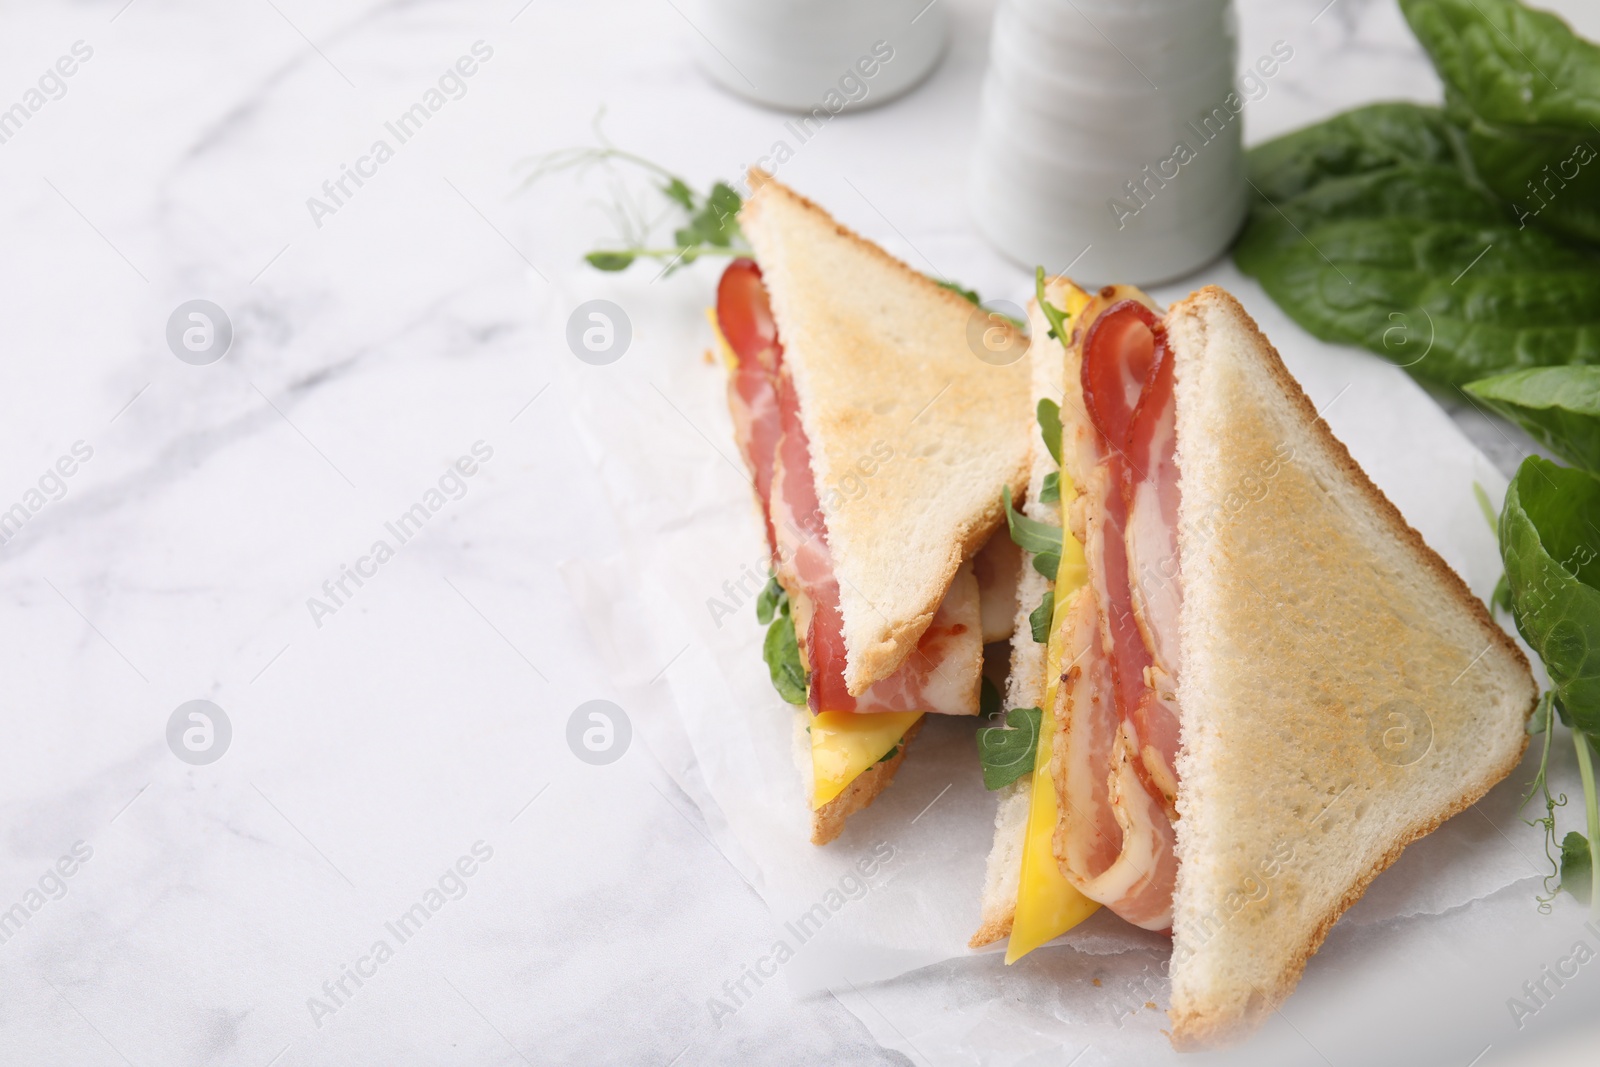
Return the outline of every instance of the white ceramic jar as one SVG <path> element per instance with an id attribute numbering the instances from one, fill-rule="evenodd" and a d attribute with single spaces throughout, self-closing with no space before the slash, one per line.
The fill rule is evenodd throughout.
<path id="1" fill-rule="evenodd" d="M 1069 271 L 1084 284 L 1155 284 L 1188 274 L 1223 253 L 1243 221 L 1248 202 L 1241 147 L 1243 99 L 1234 87 L 1237 46 L 1232 0 L 1003 0 L 995 19 L 990 60 L 981 95 L 979 136 L 970 176 L 969 199 L 980 229 L 1001 252 L 1024 266 Z"/>
<path id="2" fill-rule="evenodd" d="M 699 65 L 718 85 L 766 106 L 806 113 L 822 108 L 831 114 L 873 106 L 904 94 L 929 74 L 942 55 L 947 34 L 944 5 L 938 0 L 689 0 L 680 8 L 692 27 L 689 37 Z"/>

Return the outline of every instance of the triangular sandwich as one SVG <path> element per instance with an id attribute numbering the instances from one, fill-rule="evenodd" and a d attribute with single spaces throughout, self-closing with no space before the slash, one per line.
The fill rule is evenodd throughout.
<path id="1" fill-rule="evenodd" d="M 1480 798 L 1519 762 L 1536 690 L 1525 658 L 1456 574 L 1427 546 L 1348 455 L 1236 300 L 1213 286 L 1196 292 L 1164 314 L 1131 286 L 1091 294 L 1057 278 L 1033 307 L 1035 338 L 1054 328 L 1067 343 L 1035 344 L 1035 391 L 1060 406 L 1060 464 L 1042 442 L 1034 452 L 1031 520 L 1067 527 L 1056 582 L 1024 581 L 1019 616 L 1050 594 L 1048 641 L 1015 633 L 1010 706 L 1042 706 L 1040 760 L 1002 799 L 977 945 L 1010 934 L 1013 959 L 1104 906 L 1143 928 L 1172 932 L 1171 1038 L 1180 1049 L 1222 1046 L 1250 1032 L 1287 997 L 1334 922 L 1407 845 Z M 1044 479 L 1055 472 L 1060 504 L 1038 502 Z"/>
<path id="2" fill-rule="evenodd" d="M 1020 486 L 1028 464 L 1026 341 L 1012 327 L 837 224 L 821 209 L 759 171 L 751 171 L 751 191 L 738 220 L 756 255 L 730 264 L 720 283 L 715 317 L 729 369 L 729 403 L 766 529 L 776 577 L 767 601 L 777 607 L 768 646 L 769 665 L 791 622 L 800 666 L 779 690 L 803 707 L 795 719 L 799 760 L 813 808 L 812 840 L 821 845 L 840 834 L 845 817 L 869 804 L 892 778 L 923 713 L 977 714 L 984 641 L 1008 637 L 1014 571 L 976 559 L 1003 518 L 1001 487 Z M 1002 604 L 1000 628 L 983 626 L 985 599 Z M 1001 581 L 979 583 L 983 572 L 999 572 Z"/>

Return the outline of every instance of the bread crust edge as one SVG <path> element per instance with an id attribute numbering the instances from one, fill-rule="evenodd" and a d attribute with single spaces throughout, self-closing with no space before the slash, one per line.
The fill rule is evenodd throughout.
<path id="1" fill-rule="evenodd" d="M 859 650 L 846 648 L 846 687 L 852 696 L 859 696 L 875 682 L 895 673 L 913 651 L 931 623 L 960 566 L 971 559 L 1004 520 L 1004 511 L 996 502 L 986 507 L 978 519 L 962 533 L 960 553 L 946 562 L 941 584 L 916 612 L 871 647 Z M 758 196 L 781 196 L 827 222 L 837 234 L 888 267 L 913 280 L 928 296 L 969 314 L 974 305 L 963 296 L 939 284 L 833 218 L 825 209 L 759 168 L 751 167 L 746 174 L 750 192 L 739 213 L 762 211 Z M 1013 505 L 1020 502 L 1029 472 L 1029 459 L 1025 453 L 1012 475 Z M 1000 327 L 1012 335 L 1022 336 L 1009 322 Z"/>
<path id="2" fill-rule="evenodd" d="M 840 794 L 812 813 L 811 844 L 819 846 L 829 844 L 841 835 L 849 816 L 867 807 L 887 788 L 903 761 L 910 744 L 922 728 L 923 719 L 918 719 L 906 732 L 899 743 L 897 753 L 887 761 L 880 762 L 856 777 Z"/>
<path id="3" fill-rule="evenodd" d="M 1280 355 L 1235 297 L 1218 286 L 1206 286 L 1173 305 L 1166 316 L 1168 322 L 1178 314 L 1202 314 L 1206 305 L 1217 306 L 1258 341 L 1268 355 L 1267 370 L 1309 422 L 1310 431 L 1322 437 L 1338 470 L 1348 475 L 1371 507 L 1388 519 L 1401 538 L 1487 632 L 1491 642 L 1513 657 L 1527 679 L 1528 697 L 1522 719 L 1524 727 L 1537 702 L 1538 694 L 1525 654 L 1493 619 L 1484 603 L 1474 596 L 1462 578 L 1433 550 L 1351 456 L 1283 363 Z M 1396 861 L 1408 845 L 1432 832 L 1450 818 L 1474 805 L 1495 785 L 1509 776 L 1521 761 L 1529 744 L 1525 729 L 1514 755 L 1448 803 L 1438 814 L 1424 819 L 1400 837 L 1326 913 L 1270 990 L 1257 989 L 1245 1012 L 1196 1011 L 1170 1016 L 1173 1026 L 1168 1038 L 1177 1051 L 1217 1050 L 1235 1045 L 1251 1033 L 1287 999 L 1297 985 L 1311 956 L 1320 948 L 1334 924 L 1362 896 L 1374 879 Z"/>

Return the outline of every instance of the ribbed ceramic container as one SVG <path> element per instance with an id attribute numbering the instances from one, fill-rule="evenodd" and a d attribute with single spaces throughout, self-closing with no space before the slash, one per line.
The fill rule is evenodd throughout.
<path id="1" fill-rule="evenodd" d="M 980 229 L 1002 253 L 1026 267 L 1042 264 L 1052 272 L 1067 269 L 1084 284 L 1155 284 L 1188 274 L 1225 251 L 1243 220 L 1248 201 L 1241 149 L 1243 100 L 1234 87 L 1237 47 L 1232 0 L 1004 0 L 996 14 L 989 65 L 981 93 L 979 135 L 970 175 L 970 201 Z"/>
<path id="2" fill-rule="evenodd" d="M 927 0 L 689 0 L 681 7 L 692 28 L 689 38 L 700 66 L 715 82 L 734 93 L 771 107 L 809 113 L 820 107 L 832 114 L 874 106 L 904 94 L 929 74 L 943 53 L 948 32 L 944 4 Z"/>

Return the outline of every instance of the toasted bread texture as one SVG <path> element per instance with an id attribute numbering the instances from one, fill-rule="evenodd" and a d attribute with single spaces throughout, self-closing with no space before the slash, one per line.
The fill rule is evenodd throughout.
<path id="1" fill-rule="evenodd" d="M 1030 780 L 1027 775 L 1000 790 L 994 839 L 987 862 L 980 908 L 981 925 L 968 944 L 976 949 L 1009 936 L 1014 921 L 1029 809 Z M 1035 569 L 1031 553 L 1022 554 L 1005 708 L 1043 707 L 1046 684 L 1046 644 L 1034 640 L 1029 616 L 1054 584 Z M 1063 405 L 1063 421 L 1071 426 L 1082 401 L 1063 397 L 1067 353 L 1060 340 L 1048 336 L 1050 327 L 1035 301 L 1029 301 L 1028 313 L 1033 341 L 1030 348 L 1031 400 L 1050 399 Z M 1060 523 L 1059 505 L 1039 502 L 1045 476 L 1060 469 L 1044 444 L 1031 411 L 1026 420 L 1029 429 L 1029 466 L 1027 498 L 1021 509 L 1032 519 L 1053 524 Z M 1045 297 L 1058 307 L 1064 305 L 1065 281 L 1056 278 L 1047 284 Z M 1010 537 L 1003 530 L 996 537 Z"/>
<path id="2" fill-rule="evenodd" d="M 1182 570 L 1178 856 L 1171 999 L 1172 1043 L 1180 1049 L 1219 1047 L 1248 1033 L 1289 994 L 1331 926 L 1405 846 L 1473 803 L 1518 764 L 1536 691 L 1526 660 L 1456 574 L 1429 548 L 1338 443 L 1249 316 L 1228 293 L 1208 286 L 1172 308 L 1166 320 L 1176 371 L 1177 461 L 1181 476 L 1179 547 Z"/>
<path id="3" fill-rule="evenodd" d="M 978 357 L 985 329 L 999 346 L 1020 353 L 1023 342 L 1006 323 L 990 321 L 978 308 L 836 223 L 826 212 L 757 170 L 738 221 L 758 256 L 809 440 L 812 466 L 840 590 L 848 690 L 856 695 L 897 668 L 925 632 L 961 563 L 976 551 L 1004 517 L 998 498 L 1005 483 L 1020 493 L 1028 462 L 1028 360 L 1019 357 L 1002 366 Z"/>
<path id="4" fill-rule="evenodd" d="M 893 756 L 872 766 L 854 779 L 838 796 L 812 812 L 811 843 L 818 846 L 830 843 L 841 835 L 849 816 L 867 807 L 887 788 L 904 760 L 907 749 L 922 727 L 924 720 L 918 719 L 907 730 Z M 794 739 L 794 752 L 797 767 L 800 771 L 805 796 L 809 798 L 813 794 L 814 782 L 810 739 L 807 730 L 812 717 L 808 710 L 800 709 L 795 712 Z"/>
<path id="5" fill-rule="evenodd" d="M 1015 915 L 1030 804 L 1031 776 L 1025 775 L 996 791 L 999 798 L 993 843 L 987 859 L 981 902 L 981 925 L 969 941 L 970 948 L 980 948 L 1010 935 Z M 1052 584 L 1033 568 L 1031 553 L 1020 553 L 1016 616 L 1011 641 L 1011 663 L 1004 703 L 1005 708 L 1042 707 L 1045 684 L 1045 645 L 1033 640 L 1029 616 Z M 995 536 L 1009 536 L 1004 530 Z"/>

